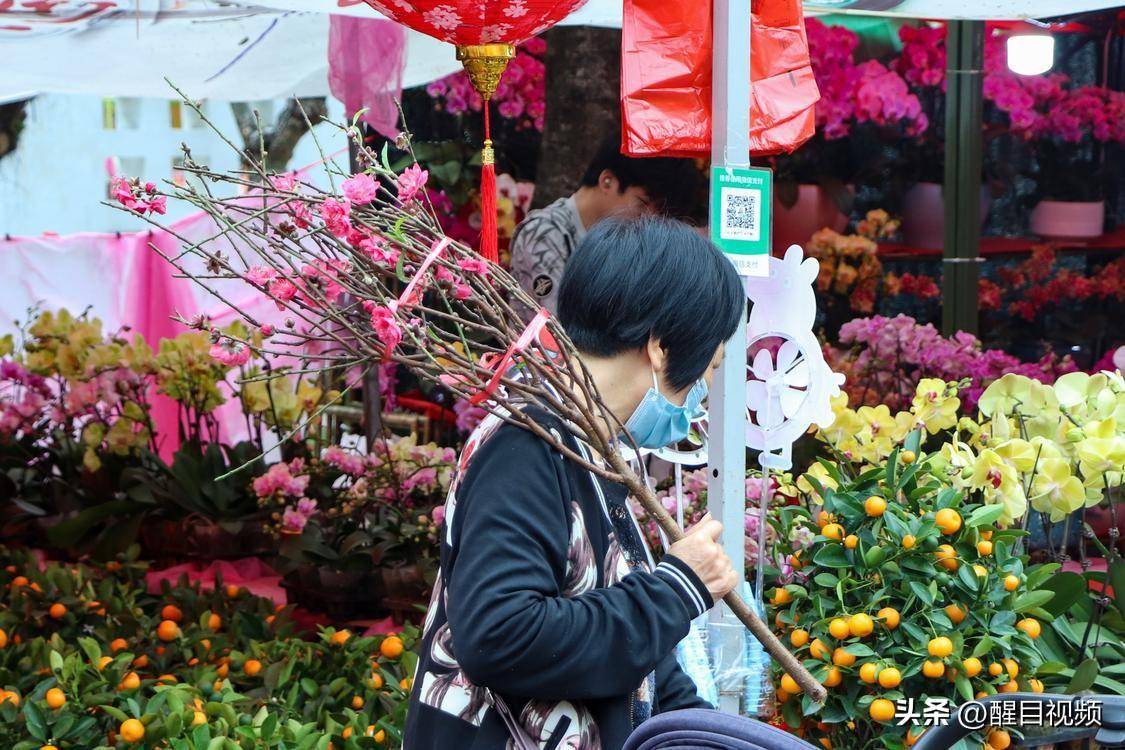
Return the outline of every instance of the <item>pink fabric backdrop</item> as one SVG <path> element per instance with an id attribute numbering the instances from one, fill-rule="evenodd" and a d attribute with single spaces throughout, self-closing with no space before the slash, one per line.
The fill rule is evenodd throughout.
<path id="1" fill-rule="evenodd" d="M 0 277 L 10 280 L 0 298 L 0 333 L 14 331 L 28 319 L 31 308 L 50 310 L 65 308 L 76 314 L 88 309 L 91 315 L 101 319 L 107 333 L 121 329 L 139 333 L 155 348 L 161 338 L 173 337 L 187 329 L 173 320 L 175 314 L 188 318 L 203 312 L 221 326 L 229 324 L 237 314 L 188 280 L 175 277 L 172 267 L 150 247 L 150 243 L 169 255 L 178 252 L 181 244 L 172 234 L 160 230 L 121 234 L 95 233 L 0 238 Z M 176 405 L 170 398 L 155 395 L 153 416 L 162 439 L 160 454 L 168 460 L 178 446 Z M 272 303 L 236 280 L 225 290 L 233 302 L 265 321 L 277 322 L 280 315 Z M 171 225 L 174 232 L 194 242 L 214 234 L 214 222 L 204 214 L 195 214 Z M 246 431 L 236 403 L 219 413 L 226 441 L 237 441 Z"/>
<path id="2" fill-rule="evenodd" d="M 331 15 L 328 47 L 329 63 L 328 81 L 332 95 L 343 102 L 349 115 L 365 108 L 364 120 L 379 133 L 393 139 L 398 133 L 399 112 L 397 103 L 400 98 L 405 60 L 406 28 L 397 23 L 384 19 L 369 19 L 337 15 Z"/>

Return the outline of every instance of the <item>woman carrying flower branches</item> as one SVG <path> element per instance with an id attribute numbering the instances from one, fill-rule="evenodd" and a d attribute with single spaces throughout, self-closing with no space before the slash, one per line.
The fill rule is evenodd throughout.
<path id="1" fill-rule="evenodd" d="M 470 437 L 447 500 L 440 574 L 429 609 L 404 740 L 406 750 L 531 748 L 618 749 L 633 729 L 655 712 L 706 706 L 675 662 L 674 647 L 688 632 L 689 622 L 733 589 L 741 579 L 717 542 L 722 525 L 706 516 L 654 566 L 649 558 L 627 502 L 628 489 L 566 458 L 539 436 L 492 415 Z M 559 317 L 611 415 L 640 447 L 656 448 L 682 440 L 723 356 L 723 343 L 743 320 L 744 294 L 735 270 L 716 248 L 684 224 L 664 219 L 608 220 L 594 228 L 576 250 L 560 285 Z M 593 463 L 601 461 L 579 428 L 548 408 L 530 405 L 524 410 L 561 443 Z"/>

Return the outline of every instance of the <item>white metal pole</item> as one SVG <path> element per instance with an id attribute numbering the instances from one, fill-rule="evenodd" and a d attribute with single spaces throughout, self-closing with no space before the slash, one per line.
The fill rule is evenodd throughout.
<path id="1" fill-rule="evenodd" d="M 709 401 L 710 436 L 709 455 L 709 509 L 724 526 L 723 545 L 736 570 L 744 570 L 746 327 L 741 325 L 726 345 L 726 357 L 715 378 Z M 750 37 L 750 0 L 713 0 L 712 161 L 714 166 L 749 167 Z M 719 639 L 715 653 L 722 654 L 717 669 L 721 712 L 739 713 L 744 675 L 743 657 L 745 640 L 744 627 L 721 602 L 711 614 L 713 637 Z"/>

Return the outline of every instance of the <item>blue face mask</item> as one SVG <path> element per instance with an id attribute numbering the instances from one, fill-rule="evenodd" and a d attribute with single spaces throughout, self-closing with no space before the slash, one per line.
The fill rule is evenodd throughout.
<path id="1" fill-rule="evenodd" d="M 624 428 L 640 448 L 658 449 L 679 442 L 689 435 L 691 421 L 702 413 L 700 406 L 708 391 L 706 382 L 702 377 L 693 385 L 682 406 L 675 405 L 659 392 L 655 372 L 653 372 L 653 387 L 649 389 L 626 423 Z"/>

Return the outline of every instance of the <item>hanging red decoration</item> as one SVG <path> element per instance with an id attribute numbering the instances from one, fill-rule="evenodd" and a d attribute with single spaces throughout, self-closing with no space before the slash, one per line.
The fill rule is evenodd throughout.
<path id="1" fill-rule="evenodd" d="M 498 262 L 495 173 L 494 156 L 490 134 L 490 100 L 509 61 L 514 57 L 517 44 L 548 29 L 583 5 L 587 0 L 364 0 L 368 5 L 388 17 L 417 31 L 456 45 L 458 58 L 464 66 L 476 90 L 484 101 L 484 139 L 482 155 L 481 197 L 482 229 L 480 253 L 489 261 Z"/>
<path id="2" fill-rule="evenodd" d="M 712 3 L 698 0 L 624 0 L 622 42 L 622 82 L 623 152 L 636 156 L 657 155 L 708 156 L 711 144 Z M 793 151 L 814 135 L 814 107 L 820 96 L 810 63 L 801 0 L 755 0 L 751 4 L 751 55 L 750 150 L 755 156 Z"/>

